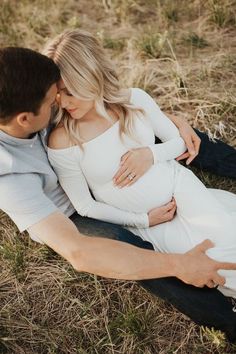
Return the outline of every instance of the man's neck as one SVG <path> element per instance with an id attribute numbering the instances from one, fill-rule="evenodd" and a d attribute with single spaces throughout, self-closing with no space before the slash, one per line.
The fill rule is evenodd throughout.
<path id="1" fill-rule="evenodd" d="M 33 134 L 29 134 L 18 129 L 13 128 L 15 127 L 3 125 L 0 124 L 0 130 L 9 135 L 16 138 L 23 139 L 27 139 L 31 138 Z"/>

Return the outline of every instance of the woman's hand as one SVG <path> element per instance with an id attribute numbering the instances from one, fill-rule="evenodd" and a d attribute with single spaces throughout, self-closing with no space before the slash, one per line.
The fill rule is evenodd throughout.
<path id="1" fill-rule="evenodd" d="M 127 186 L 129 186 L 136 182 L 141 176 L 147 172 L 154 163 L 152 151 L 147 147 L 133 149 L 125 153 L 121 158 L 120 168 L 119 169 L 113 178 L 113 181 L 115 185 L 121 188 Z"/>
<path id="2" fill-rule="evenodd" d="M 176 210 L 176 203 L 174 199 L 174 197 L 171 202 L 168 203 L 163 206 L 159 207 L 153 209 L 148 212 L 149 224 L 150 227 L 155 225 L 159 224 L 172 220 L 175 214 Z"/>

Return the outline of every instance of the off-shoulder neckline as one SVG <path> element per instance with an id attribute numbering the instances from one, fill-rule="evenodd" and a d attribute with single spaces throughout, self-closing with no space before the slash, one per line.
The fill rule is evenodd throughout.
<path id="1" fill-rule="evenodd" d="M 118 125 L 119 121 L 118 119 L 117 121 L 108 128 L 105 131 L 93 138 L 88 141 L 84 142 L 82 145 L 86 146 L 87 145 L 90 143 L 91 143 L 108 133 L 116 126 Z M 53 149 L 47 146 L 47 149 L 53 152 L 57 152 L 56 151 L 60 152 L 64 151 L 65 153 L 67 150 L 71 150 L 75 148 L 79 148 L 80 149 L 79 145 L 72 145 L 74 146 L 71 146 L 64 148 L 57 149 Z M 135 90 L 135 88 L 130 88 L 130 102 L 131 102 L 133 97 L 133 93 Z"/>

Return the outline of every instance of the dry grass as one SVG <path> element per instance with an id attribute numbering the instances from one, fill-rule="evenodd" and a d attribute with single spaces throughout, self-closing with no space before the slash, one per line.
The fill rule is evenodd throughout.
<path id="1" fill-rule="evenodd" d="M 93 0 L 89 1 L 63 0 L 2 0 L 0 4 L 0 45 L 17 45 L 40 49 L 47 39 L 67 28 L 82 27 L 94 32 L 102 41 L 108 52 L 115 60 L 124 85 L 142 87 L 153 95 L 165 111 L 186 117 L 193 125 L 236 146 L 236 106 L 235 102 L 236 84 L 235 78 L 236 62 L 236 2 L 232 0 L 179 1 L 165 0 Z M 8 217 L 0 213 L 0 304 L 0 353 L 22 354 L 123 353 L 127 354 L 150 353 L 197 353 L 236 353 L 236 347 L 227 343 L 220 332 L 200 328 L 168 305 L 150 295 L 134 283 L 105 280 L 91 275 L 75 273 L 71 267 L 52 251 L 29 240 L 27 234 L 20 235 Z M 198 172 L 199 177 L 209 186 L 214 186 L 236 192 L 236 187 L 233 181 Z"/>

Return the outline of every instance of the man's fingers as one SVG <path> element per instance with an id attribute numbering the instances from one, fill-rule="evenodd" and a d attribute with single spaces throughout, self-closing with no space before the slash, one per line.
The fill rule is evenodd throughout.
<path id="1" fill-rule="evenodd" d="M 214 247 L 214 243 L 208 239 L 205 240 L 196 246 L 195 245 L 194 250 L 198 250 L 199 251 L 204 252 L 208 249 Z"/>
<path id="2" fill-rule="evenodd" d="M 197 135 L 196 137 L 192 137 L 192 141 L 193 149 L 188 149 L 189 153 L 189 157 L 186 162 L 187 165 L 189 165 L 194 159 L 198 154 L 199 152 L 201 141 L 201 140 Z"/>
<path id="3" fill-rule="evenodd" d="M 187 139 L 186 138 L 185 143 L 186 145 L 189 153 L 190 155 L 194 155 L 195 153 L 195 149 L 194 144 L 191 137 Z"/>
<path id="4" fill-rule="evenodd" d="M 194 139 L 194 144 L 195 150 L 197 153 L 198 154 L 200 148 L 201 140 L 198 136 Z"/>
<path id="5" fill-rule="evenodd" d="M 195 145 L 195 141 L 193 137 L 192 137 L 186 141 L 186 145 L 189 153 L 189 156 L 186 162 L 187 165 L 189 165 L 196 156 L 198 152 L 197 151 Z"/>
<path id="6" fill-rule="evenodd" d="M 213 279 L 208 281 L 206 284 L 209 288 L 215 288 L 220 285 L 223 286 L 225 283 L 225 278 L 217 274 Z"/>
<path id="7" fill-rule="evenodd" d="M 189 165 L 194 159 L 197 155 L 197 153 L 193 154 L 195 155 L 190 155 L 188 159 L 186 161 L 186 165 Z"/>
<path id="8" fill-rule="evenodd" d="M 189 152 L 188 151 L 182 154 L 176 158 L 176 161 L 179 161 L 185 159 L 189 157 Z"/>
<path id="9" fill-rule="evenodd" d="M 215 286 L 219 285 L 223 286 L 225 283 L 225 279 L 222 275 L 221 277 L 217 272 L 213 279 L 213 283 L 214 281 Z"/>
<path id="10" fill-rule="evenodd" d="M 217 269 L 232 270 L 236 270 L 236 263 L 224 262 L 217 262 Z"/>
<path id="11" fill-rule="evenodd" d="M 188 166 L 197 155 L 198 154 L 201 141 L 196 135 L 196 138 L 191 136 L 185 139 L 186 146 L 188 151 L 181 155 L 175 160 L 179 161 L 185 159 L 187 159 L 186 163 Z"/>
<path id="12" fill-rule="evenodd" d="M 202 288 L 204 287 L 204 284 L 203 283 L 199 284 L 201 283 L 198 284 L 194 284 L 195 287 Z M 186 283 L 189 284 L 191 283 Z"/>
<path id="13" fill-rule="evenodd" d="M 211 280 L 207 282 L 206 285 L 207 287 L 211 288 L 215 288 L 216 286 L 215 282 L 212 280 Z"/>

